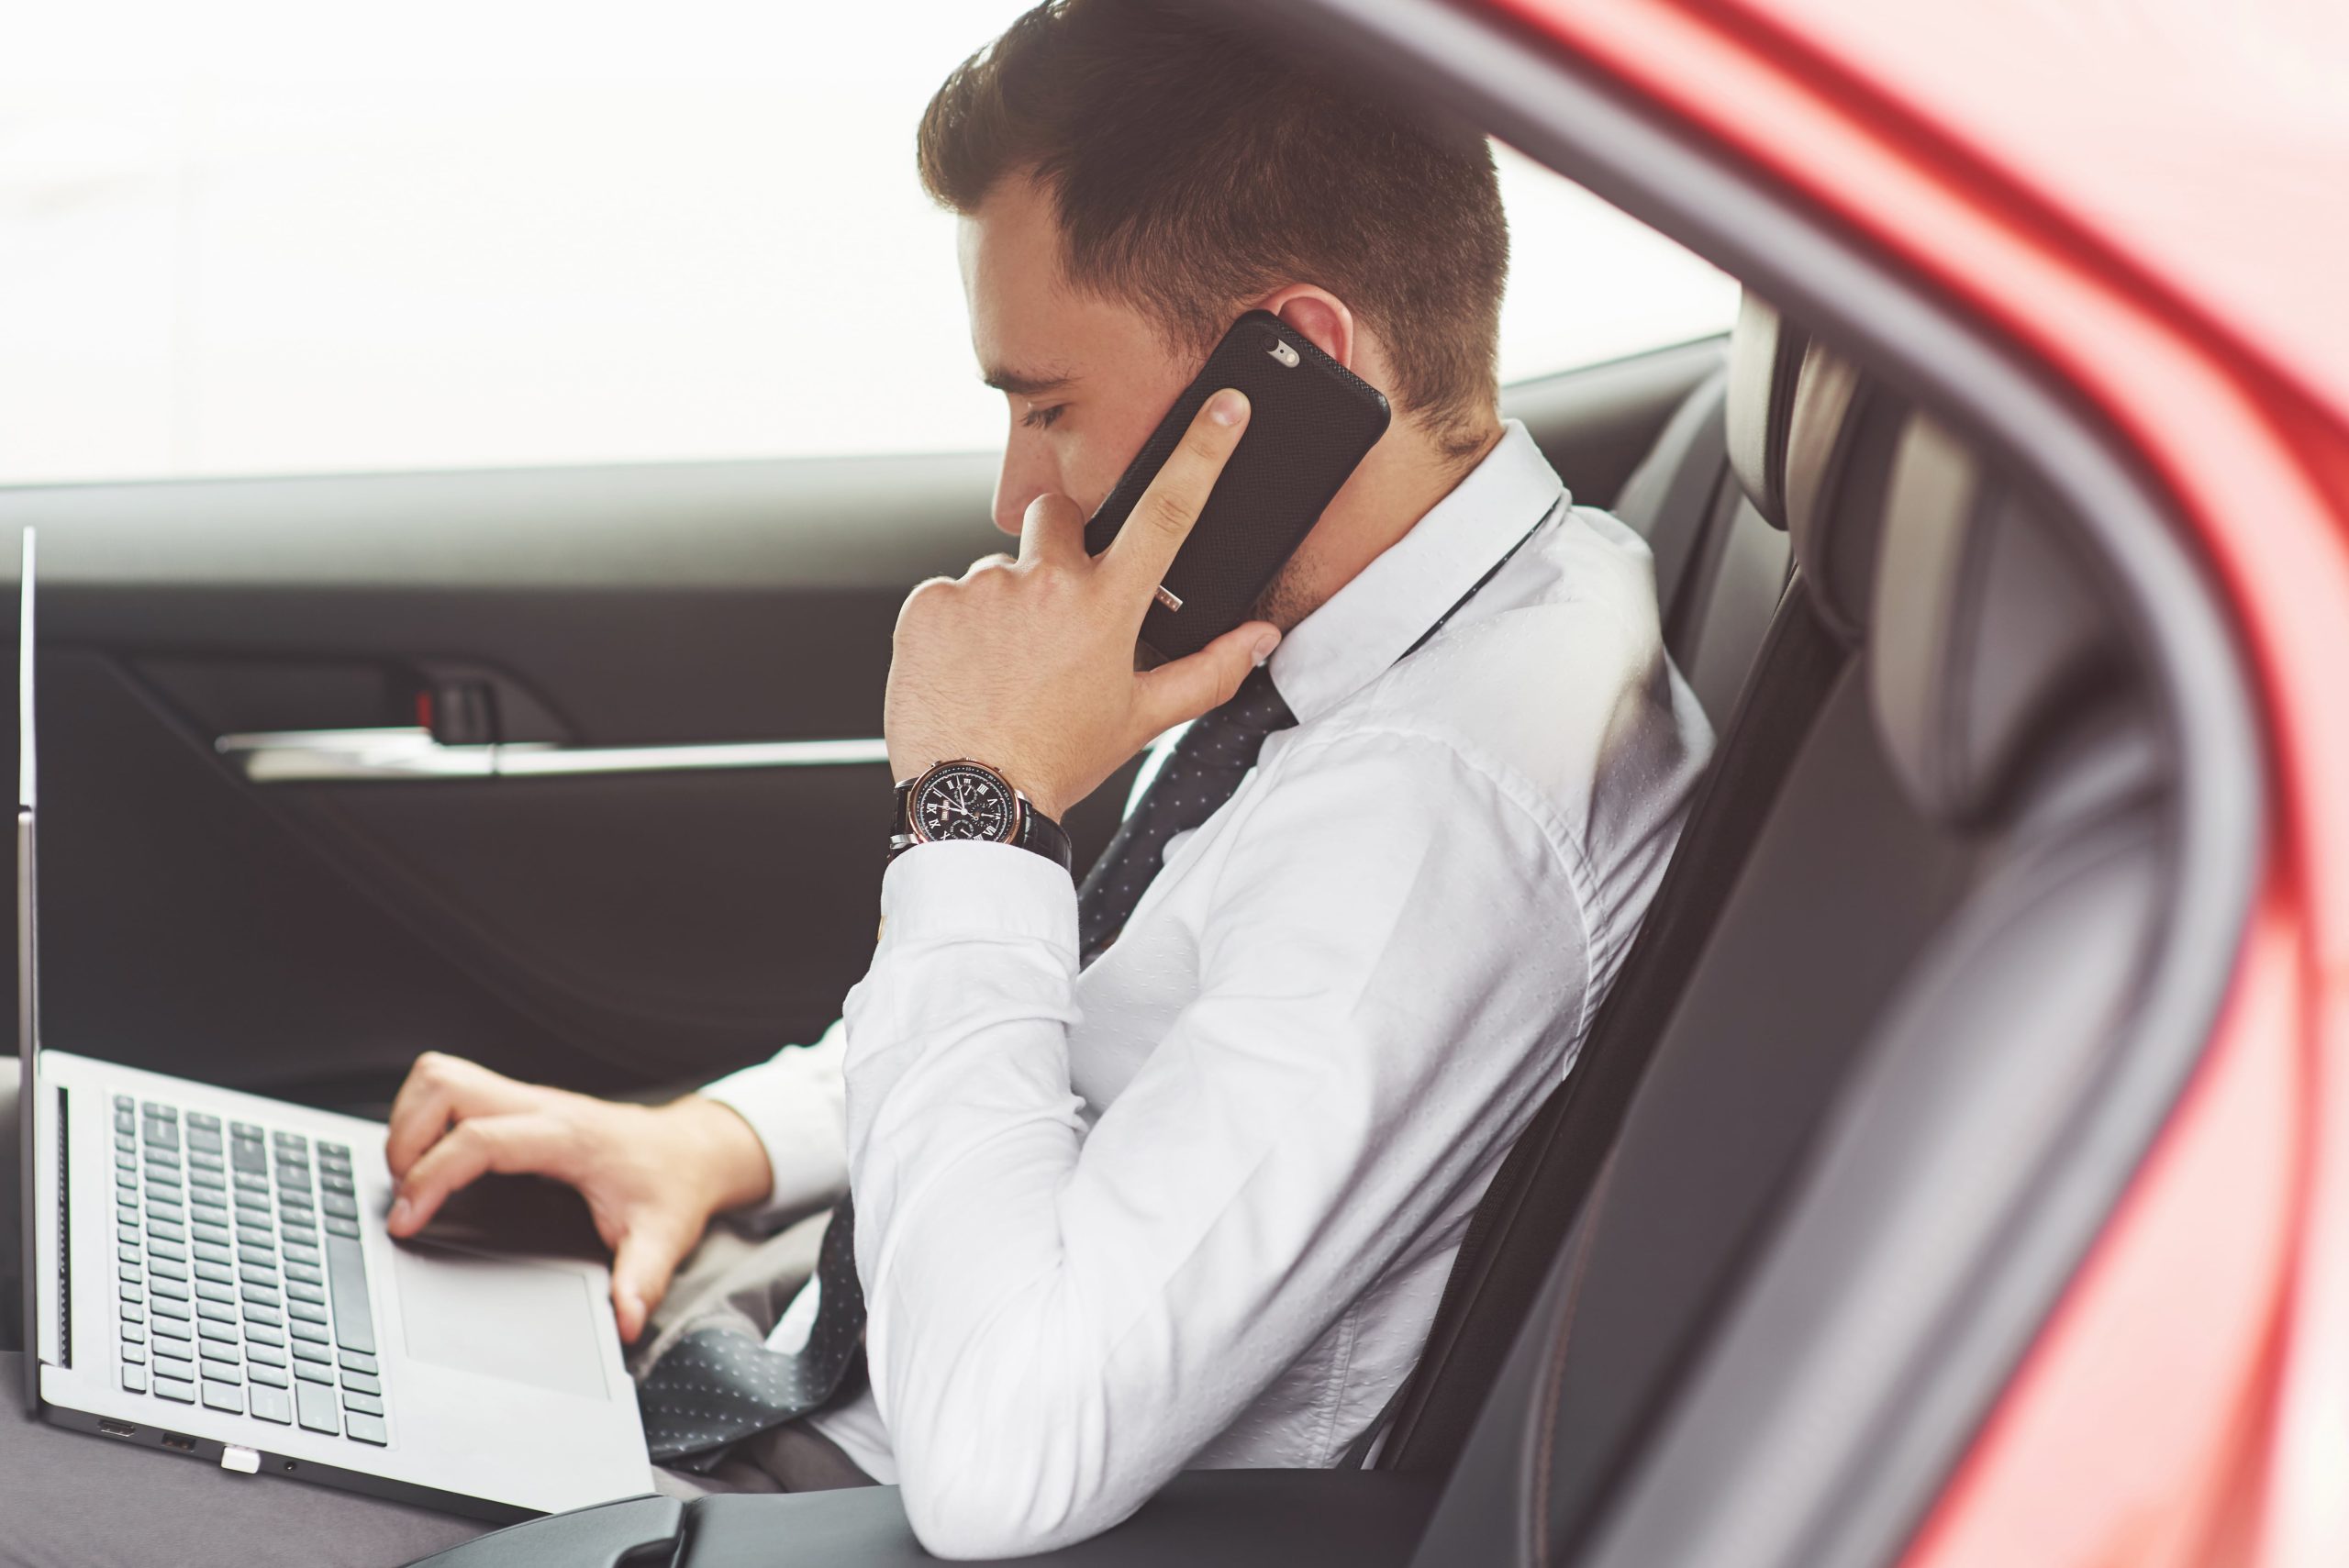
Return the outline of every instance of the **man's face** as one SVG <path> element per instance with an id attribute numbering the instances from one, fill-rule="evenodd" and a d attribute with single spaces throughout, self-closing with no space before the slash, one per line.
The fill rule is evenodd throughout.
<path id="1" fill-rule="evenodd" d="M 1060 234 L 1050 197 L 1030 181 L 1014 176 L 1000 183 L 976 214 L 963 220 L 960 250 L 975 353 L 987 383 L 1005 394 L 1009 416 L 1008 438 L 992 508 L 996 527 L 1016 536 L 1028 503 L 1045 492 L 1068 495 L 1087 514 L 1097 508 L 1197 367 L 1174 352 L 1138 309 L 1070 290 L 1062 280 Z"/>

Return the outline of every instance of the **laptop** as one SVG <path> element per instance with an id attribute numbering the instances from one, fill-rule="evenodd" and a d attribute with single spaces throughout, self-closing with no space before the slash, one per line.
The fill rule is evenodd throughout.
<path id="1" fill-rule="evenodd" d="M 19 672 L 18 988 L 27 1396 L 31 1411 L 62 1426 L 250 1475 L 320 1483 L 505 1522 L 650 1491 L 646 1449 L 601 1262 L 394 1241 L 382 1223 L 391 1197 L 383 1125 L 42 1048 L 39 1018 L 33 531 L 23 534 Z"/>

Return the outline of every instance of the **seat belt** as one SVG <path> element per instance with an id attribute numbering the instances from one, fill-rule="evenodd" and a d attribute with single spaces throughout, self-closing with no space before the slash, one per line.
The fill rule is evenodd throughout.
<path id="1" fill-rule="evenodd" d="M 1671 863 L 1571 1073 L 1547 1097 L 1508 1153 L 1471 1218 L 1417 1365 L 1389 1405 L 1340 1462 L 1364 1464 L 1376 1448 L 1376 1467 L 1424 1471 L 1447 1469 L 1461 1451 L 1511 1345 L 1622 1126 L 1655 1049 L 1790 769 L 1851 653 L 1820 624 L 1798 573 L 1785 594 L 1720 750 L 1698 791 Z"/>

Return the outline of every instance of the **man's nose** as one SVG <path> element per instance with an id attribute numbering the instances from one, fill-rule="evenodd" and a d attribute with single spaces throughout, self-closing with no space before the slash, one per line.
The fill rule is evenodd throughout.
<path id="1" fill-rule="evenodd" d="M 1057 476 L 1016 438 L 1007 448 L 999 472 L 993 502 L 993 521 L 999 530 L 1015 537 L 1020 534 L 1026 509 L 1034 499 L 1055 489 Z"/>

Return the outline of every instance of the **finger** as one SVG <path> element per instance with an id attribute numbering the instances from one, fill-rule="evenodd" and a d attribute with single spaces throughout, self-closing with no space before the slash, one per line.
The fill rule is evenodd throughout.
<path id="1" fill-rule="evenodd" d="M 553 1116 L 527 1114 L 478 1117 L 463 1120 L 428 1150 L 400 1180 L 386 1227 L 396 1236 L 410 1236 L 424 1228 L 449 1196 L 485 1173 L 538 1173 L 570 1181 L 573 1142 L 569 1129 Z"/>
<path id="2" fill-rule="evenodd" d="M 1281 638 L 1278 629 L 1267 622 L 1256 621 L 1238 627 L 1192 654 L 1139 675 L 1138 713 L 1151 737 L 1174 726 L 1197 717 L 1230 700 L 1252 669 L 1268 658 Z"/>
<path id="3" fill-rule="evenodd" d="M 1047 493 L 1031 500 L 1023 516 L 1019 558 L 1023 563 L 1042 561 L 1066 563 L 1085 559 L 1084 535 L 1085 517 L 1075 503 L 1065 496 Z"/>
<path id="4" fill-rule="evenodd" d="M 1208 500 L 1225 464 L 1245 428 L 1249 413 L 1248 399 L 1235 389 L 1224 389 L 1208 397 L 1102 558 L 1134 596 L 1137 617 L 1146 606 Z"/>
<path id="5" fill-rule="evenodd" d="M 680 1262 L 698 1237 L 685 1234 L 683 1225 L 656 1221 L 648 1225 L 632 1225 L 617 1250 L 612 1269 L 612 1295 L 619 1332 L 624 1341 L 633 1343 L 642 1332 L 649 1318 L 663 1298 Z"/>
<path id="6" fill-rule="evenodd" d="M 462 1059 L 429 1051 L 420 1056 L 395 1096 L 386 1139 L 385 1160 L 395 1176 L 402 1175 L 448 1129 L 451 1123 L 469 1116 L 518 1112 L 535 1102 L 539 1090 Z"/>

